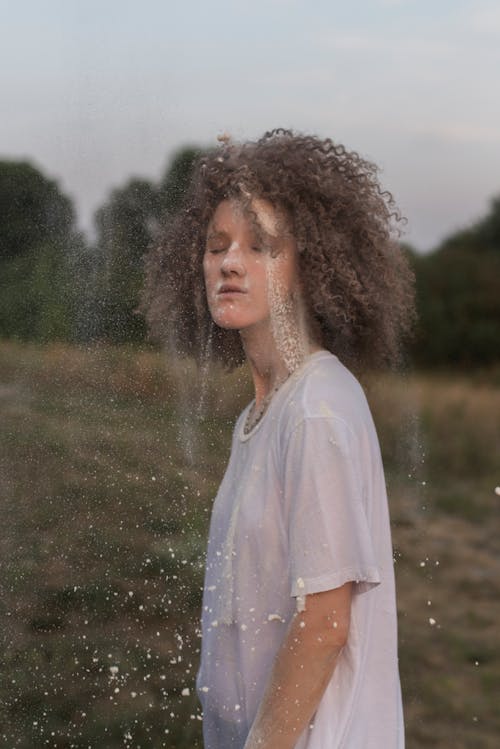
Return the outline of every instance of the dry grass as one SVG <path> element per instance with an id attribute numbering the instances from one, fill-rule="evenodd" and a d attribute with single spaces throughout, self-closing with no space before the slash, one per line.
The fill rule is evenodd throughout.
<path id="1" fill-rule="evenodd" d="M 4 679 L 0 688 L 0 736 L 5 747 L 164 747 L 182 749 L 201 747 L 199 712 L 194 696 L 183 697 L 180 689 L 193 686 L 199 647 L 197 626 L 209 508 L 228 455 L 232 419 L 252 394 L 245 374 L 206 373 L 202 379 L 189 364 L 174 364 L 155 351 L 121 347 L 41 346 L 0 343 L 0 485 L 2 508 L 0 624 L 7 642 L 0 663 Z M 500 499 L 493 490 L 500 481 L 500 392 L 497 374 L 472 378 L 414 373 L 405 377 L 387 376 L 368 382 L 367 389 L 382 446 L 390 494 L 400 617 L 400 652 L 409 748 L 486 749 L 497 747 L 500 725 L 497 704 L 500 685 L 499 620 L 500 581 L 498 517 Z"/>

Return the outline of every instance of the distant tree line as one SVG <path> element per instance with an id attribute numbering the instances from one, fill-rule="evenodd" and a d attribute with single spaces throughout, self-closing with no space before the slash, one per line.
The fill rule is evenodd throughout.
<path id="1" fill-rule="evenodd" d="M 125 186 L 112 191 L 108 200 L 95 214 L 97 238 L 92 244 L 76 229 L 75 213 L 70 199 L 61 192 L 56 182 L 49 179 L 28 162 L 0 161 L 0 337 L 43 342 L 57 340 L 82 343 L 98 340 L 120 343 L 142 343 L 146 334 L 144 320 L 134 312 L 143 275 L 142 257 L 182 200 L 199 149 L 187 146 L 176 153 L 162 179 L 157 184 L 145 179 L 132 178 Z M 412 362 L 419 367 L 451 367 L 470 368 L 498 363 L 500 355 L 500 202 L 500 196 L 492 201 L 487 215 L 472 226 L 449 237 L 433 252 L 423 255 L 405 245 L 416 276 L 417 304 L 419 320 L 410 352 Z"/>
<path id="2" fill-rule="evenodd" d="M 474 225 L 447 238 L 431 253 L 422 255 L 412 251 L 411 256 L 416 278 L 417 306 L 419 319 L 412 351 L 415 363 L 422 366 L 455 366 L 469 368 L 500 362 L 500 196 L 492 200 L 488 213 Z"/>

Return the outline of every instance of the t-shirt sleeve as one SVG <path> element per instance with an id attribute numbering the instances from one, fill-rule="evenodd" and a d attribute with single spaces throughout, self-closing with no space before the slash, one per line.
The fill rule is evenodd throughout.
<path id="1" fill-rule="evenodd" d="M 360 469 L 361 462 L 353 435 L 348 426 L 338 417 L 305 417 L 293 430 L 285 447 L 283 480 L 289 555 L 289 571 L 291 595 L 297 597 L 338 587 L 349 581 L 366 584 L 359 586 L 359 592 L 381 582 L 369 527 L 363 493 L 363 480 Z"/>

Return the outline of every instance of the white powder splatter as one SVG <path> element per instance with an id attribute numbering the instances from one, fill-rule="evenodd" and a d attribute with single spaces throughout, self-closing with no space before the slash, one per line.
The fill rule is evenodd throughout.
<path id="1" fill-rule="evenodd" d="M 266 233 L 273 237 L 277 237 L 280 226 L 280 222 L 275 212 L 270 205 L 269 206 L 261 199 L 255 197 L 252 201 L 252 207 L 257 217 L 259 223 Z"/>
<path id="2" fill-rule="evenodd" d="M 268 615 L 268 621 L 272 621 L 276 620 L 282 622 L 284 622 L 284 619 L 278 614 L 274 613 Z"/>
<path id="3" fill-rule="evenodd" d="M 280 277 L 279 266 L 282 261 L 281 256 L 274 258 L 267 254 L 267 291 L 271 316 L 271 329 L 277 349 L 289 373 L 294 372 L 303 362 L 308 352 L 308 338 L 303 320 L 302 305 L 298 295 L 288 293 L 283 282 Z"/>

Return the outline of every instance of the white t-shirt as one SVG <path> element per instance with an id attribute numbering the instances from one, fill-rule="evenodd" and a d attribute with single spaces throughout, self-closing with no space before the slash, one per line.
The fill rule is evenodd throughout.
<path id="1" fill-rule="evenodd" d="M 311 354 L 275 394 L 265 414 L 248 435 L 242 429 L 251 403 L 239 417 L 234 430 L 230 460 L 213 507 L 208 544 L 202 615 L 202 652 L 196 687 L 202 706 L 205 749 L 242 749 L 255 717 L 273 662 L 294 612 L 303 606 L 307 594 L 329 590 L 354 580 L 349 635 L 314 718 L 297 741 L 296 749 L 404 749 L 404 730 L 397 653 L 397 629 L 393 561 L 386 488 L 378 440 L 365 395 L 358 381 L 332 353 L 322 350 Z"/>

